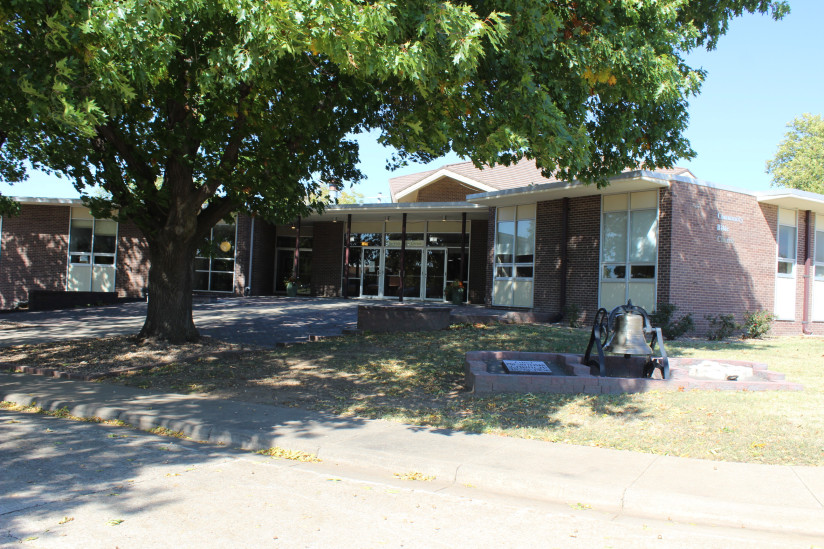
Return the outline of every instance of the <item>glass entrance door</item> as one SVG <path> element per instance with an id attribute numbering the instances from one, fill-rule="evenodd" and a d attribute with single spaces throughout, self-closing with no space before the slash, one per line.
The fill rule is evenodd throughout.
<path id="1" fill-rule="evenodd" d="M 446 249 L 433 249 L 429 248 L 426 253 L 425 295 L 427 299 L 437 299 L 442 300 L 444 296 L 445 279 Z"/>
<path id="2" fill-rule="evenodd" d="M 421 298 L 421 249 L 406 249 L 404 255 L 404 266 L 403 293 L 404 297 Z M 383 293 L 383 297 L 394 297 L 400 295 L 401 278 L 400 263 L 401 251 L 397 249 L 386 249 Z"/>
<path id="3" fill-rule="evenodd" d="M 381 269 L 381 248 L 362 248 L 363 261 L 362 278 L 362 290 L 361 295 L 365 297 L 376 297 L 380 295 Z"/>

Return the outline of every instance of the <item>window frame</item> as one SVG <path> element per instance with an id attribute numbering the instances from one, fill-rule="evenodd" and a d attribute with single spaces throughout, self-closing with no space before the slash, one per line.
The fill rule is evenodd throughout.
<path id="1" fill-rule="evenodd" d="M 537 203 L 530 203 L 496 208 L 494 231 L 493 256 L 493 274 L 492 299 L 493 305 L 502 306 L 533 308 L 534 302 L 535 256 L 537 232 Z M 531 244 L 531 261 L 518 261 L 518 242 L 520 221 L 531 221 L 532 225 Z M 499 261 L 498 247 L 500 233 L 499 229 L 500 223 L 513 223 L 511 254 L 508 254 L 511 261 Z M 517 304 L 512 286 L 520 282 L 531 285 L 528 305 Z M 495 291 L 501 284 L 509 284 L 511 296 L 503 296 L 501 291 Z M 513 209 L 512 219 L 500 220 L 502 210 Z M 522 207 L 525 211 L 529 207 L 532 211 L 521 218 L 520 214 Z M 519 274 L 519 270 L 529 269 L 530 275 Z M 509 274 L 498 275 L 502 269 L 509 269 Z"/>
<path id="2" fill-rule="evenodd" d="M 238 227 L 237 219 L 233 224 L 220 222 L 211 228 L 208 238 L 209 243 L 214 242 L 214 231 L 219 225 L 228 226 L 234 226 L 234 240 L 232 244 L 232 253 L 231 258 L 227 257 L 217 257 L 196 255 L 193 270 L 194 275 L 192 283 L 192 290 L 195 292 L 201 292 L 225 294 L 234 294 L 237 281 L 237 249 Z M 212 274 L 226 274 L 231 272 L 232 276 L 231 290 L 212 290 Z M 226 261 L 232 261 L 232 271 L 213 269 L 213 260 Z M 207 289 L 197 288 L 197 273 L 206 273 L 207 285 Z M 197 269 L 197 260 L 208 260 L 208 269 Z"/>
<path id="3" fill-rule="evenodd" d="M 658 188 L 620 193 L 607 194 L 601 195 L 600 229 L 599 234 L 598 291 L 598 299 L 599 307 L 604 307 L 604 284 L 624 284 L 624 305 L 630 298 L 631 284 L 648 284 L 652 286 L 652 308 L 656 307 L 658 284 L 660 244 L 660 193 Z M 634 212 L 654 212 L 655 244 L 655 256 L 653 262 L 647 261 L 633 261 L 632 256 L 632 224 Z M 612 213 L 625 213 L 624 238 L 624 261 L 606 261 L 604 257 L 606 239 L 604 234 L 606 216 Z M 632 197 L 642 193 L 655 193 L 655 207 L 632 207 Z M 617 198 L 622 195 L 626 196 L 624 209 L 605 209 L 605 202 L 613 197 Z M 651 277 L 639 277 L 633 278 L 633 268 L 647 268 L 652 267 L 655 274 Z M 623 277 L 609 277 L 605 276 L 607 269 L 623 271 Z M 633 304 L 643 306 L 643 304 L 635 303 Z"/>
<path id="4" fill-rule="evenodd" d="M 777 219 L 776 240 L 776 276 L 782 278 L 795 278 L 798 259 L 798 210 L 784 210 L 793 212 L 795 225 L 791 225 L 781 224 L 781 208 Z M 792 248 L 792 256 L 781 256 L 781 232 L 782 227 L 792 229 L 793 233 Z M 786 273 L 780 271 L 781 264 L 789 264 L 790 268 L 790 272 Z"/>
<path id="5" fill-rule="evenodd" d="M 83 290 L 71 290 L 72 280 L 72 267 L 89 267 L 88 291 L 94 291 L 95 269 L 110 269 L 112 274 L 112 291 L 116 291 L 118 242 L 120 225 L 117 221 L 109 218 L 101 219 L 94 218 L 86 208 L 76 207 L 71 207 L 67 247 L 66 284 L 65 282 L 66 291 L 85 291 Z M 89 241 L 89 251 L 73 251 L 72 246 L 74 239 L 72 235 L 72 230 L 76 221 L 91 221 L 91 237 Z M 114 223 L 114 235 L 104 234 L 98 236 L 114 237 L 114 252 L 95 252 L 95 240 L 97 236 L 97 222 Z M 72 262 L 74 256 L 88 258 L 88 262 Z M 103 263 L 98 262 L 96 258 L 105 258 L 111 258 L 111 262 Z M 74 216 L 78 210 L 85 211 L 88 216 Z"/>

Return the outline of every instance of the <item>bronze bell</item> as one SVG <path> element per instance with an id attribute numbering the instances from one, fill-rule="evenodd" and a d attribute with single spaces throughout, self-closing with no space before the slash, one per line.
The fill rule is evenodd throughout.
<path id="1" fill-rule="evenodd" d="M 628 312 L 615 317 L 614 335 L 611 340 L 603 350 L 617 354 L 630 355 L 642 355 L 649 356 L 654 353 L 646 340 L 644 334 L 644 317 L 639 314 Z"/>

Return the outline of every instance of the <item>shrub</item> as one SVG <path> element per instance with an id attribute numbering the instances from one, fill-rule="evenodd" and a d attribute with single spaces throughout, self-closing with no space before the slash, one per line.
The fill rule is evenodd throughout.
<path id="1" fill-rule="evenodd" d="M 760 311 L 751 312 L 747 311 L 744 315 L 744 322 L 743 326 L 745 338 L 760 338 L 768 333 L 771 329 L 772 323 L 775 319 L 775 314 L 762 310 Z"/>
<path id="2" fill-rule="evenodd" d="M 694 323 L 691 312 L 675 321 L 674 315 L 677 309 L 676 305 L 668 303 L 659 303 L 655 311 L 649 316 L 653 327 L 660 327 L 665 340 L 672 340 L 677 338 L 694 329 Z"/>
<path id="3" fill-rule="evenodd" d="M 712 341 L 719 341 L 727 338 L 731 336 L 742 328 L 738 323 L 736 323 L 733 314 L 726 314 L 724 315 L 706 315 L 704 319 L 709 320 L 710 328 L 707 334 L 707 338 Z"/>
<path id="4" fill-rule="evenodd" d="M 581 327 L 581 310 L 579 306 L 575 304 L 570 304 L 565 307 L 564 311 L 564 315 L 568 323 L 569 327 L 576 328 Z"/>

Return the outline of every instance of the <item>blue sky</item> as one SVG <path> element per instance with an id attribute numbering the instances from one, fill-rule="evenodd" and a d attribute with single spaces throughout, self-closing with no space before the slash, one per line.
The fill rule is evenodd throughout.
<path id="1" fill-rule="evenodd" d="M 790 0 L 792 12 L 778 23 L 768 16 L 749 15 L 733 20 L 727 33 L 712 52 L 696 51 L 688 59 L 691 66 L 704 68 L 708 73 L 700 95 L 690 101 L 690 124 L 687 134 L 698 156 L 691 161 L 680 161 L 677 165 L 689 168 L 699 178 L 723 185 L 763 191 L 770 186 L 769 176 L 765 172 L 765 161 L 772 157 L 789 121 L 805 112 L 821 114 L 824 110 L 824 0 Z M 370 198 L 380 192 L 388 197 L 388 178 L 462 160 L 453 154 L 439 159 L 430 166 L 415 164 L 392 173 L 385 170 L 385 163 L 391 152 L 376 143 L 373 135 L 359 136 L 361 147 L 361 168 L 368 180 L 353 189 Z M 67 181 L 36 173 L 29 181 L 12 186 L 0 182 L 0 194 L 22 196 L 76 197 L 77 193 Z"/>

